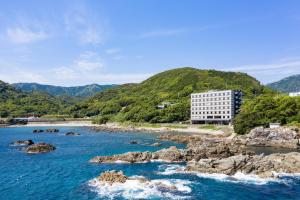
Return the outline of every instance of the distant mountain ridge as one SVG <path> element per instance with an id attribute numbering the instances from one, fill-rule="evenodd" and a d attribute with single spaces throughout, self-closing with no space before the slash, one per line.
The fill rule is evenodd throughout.
<path id="1" fill-rule="evenodd" d="M 24 117 L 35 114 L 36 115 L 55 114 L 59 113 L 64 110 L 67 106 L 74 105 L 70 98 L 56 97 L 45 92 L 40 91 L 24 92 L 16 88 L 11 85 L 0 80 L 0 117 Z"/>
<path id="2" fill-rule="evenodd" d="M 285 93 L 294 92 L 299 92 L 300 90 L 300 73 L 299 75 L 295 75 L 287 77 L 283 79 L 273 83 L 267 84 L 267 86 L 275 90 L 282 92 L 287 92 Z"/>
<path id="3" fill-rule="evenodd" d="M 57 96 L 64 95 L 74 97 L 88 97 L 92 96 L 98 92 L 102 91 L 106 89 L 115 87 L 118 85 L 112 85 L 114 84 L 108 85 L 103 85 L 93 84 L 81 86 L 77 86 L 67 87 L 59 86 L 47 85 L 35 83 L 15 83 L 11 85 L 16 88 L 26 92 L 35 91 L 39 91 L 46 92 L 52 95 Z"/>

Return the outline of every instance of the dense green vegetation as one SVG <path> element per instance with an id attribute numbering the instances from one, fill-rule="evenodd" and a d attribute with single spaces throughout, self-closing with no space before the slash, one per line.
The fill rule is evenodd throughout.
<path id="1" fill-rule="evenodd" d="M 273 89 L 282 92 L 287 92 L 285 93 L 294 92 L 300 91 L 300 75 L 295 75 L 283 79 L 277 82 L 276 82 L 266 85 Z"/>
<path id="2" fill-rule="evenodd" d="M 29 92 L 27 93 L 20 90 L 16 89 L 10 85 L 1 81 L 0 82 L 0 117 L 20 117 L 34 114 L 38 115 L 51 114 L 55 114 L 60 113 L 64 109 L 72 104 L 67 98 L 63 97 L 58 98 L 43 92 Z"/>
<path id="3" fill-rule="evenodd" d="M 189 120 L 190 116 L 190 94 L 194 92 L 201 92 L 209 90 L 236 89 L 241 89 L 246 98 L 252 98 L 260 94 L 271 93 L 269 89 L 260 84 L 256 79 L 244 73 L 232 72 L 226 72 L 211 70 L 201 70 L 187 67 L 170 70 L 160 73 L 150 78 L 139 84 L 130 84 L 124 85 L 98 93 L 97 95 L 88 100 L 71 107 L 67 112 L 75 117 L 94 116 L 98 117 L 94 120 L 98 123 L 104 123 L 108 121 L 122 121 L 160 123 Z M 157 105 L 168 105 L 163 109 L 158 109 Z"/>
<path id="4" fill-rule="evenodd" d="M 283 95 L 262 95 L 250 100 L 245 101 L 241 108 L 241 112 L 236 116 L 234 124 L 234 128 L 236 133 L 241 134 L 245 134 L 249 132 L 253 128 L 259 126 L 263 126 L 267 127 L 269 123 L 278 122 L 283 125 L 288 124 L 292 124 L 296 125 L 300 123 L 300 97 L 291 97 Z"/>
<path id="5" fill-rule="evenodd" d="M 23 91 L 27 92 L 36 91 L 46 92 L 54 96 L 61 96 L 82 97 L 88 97 L 92 96 L 96 93 L 104 90 L 110 88 L 118 86 L 116 85 L 102 85 L 94 84 L 82 86 L 66 87 L 58 86 L 46 85 L 35 83 L 14 83 L 16 84 L 12 84 L 15 88 L 20 89 Z"/>

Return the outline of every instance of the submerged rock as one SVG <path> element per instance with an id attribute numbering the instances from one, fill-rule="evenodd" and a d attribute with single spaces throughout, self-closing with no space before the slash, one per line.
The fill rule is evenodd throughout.
<path id="1" fill-rule="evenodd" d="M 45 132 L 51 133 L 55 133 L 59 132 L 59 129 L 53 128 L 49 128 L 51 129 L 46 129 Z"/>
<path id="2" fill-rule="evenodd" d="M 162 144 L 158 142 L 152 144 L 149 146 L 153 146 L 157 147 L 162 146 Z"/>
<path id="3" fill-rule="evenodd" d="M 35 129 L 34 128 L 33 133 L 40 133 L 45 131 L 41 129 L 40 129 Z"/>
<path id="4" fill-rule="evenodd" d="M 31 145 L 30 146 L 26 148 L 26 152 L 29 153 L 46 153 L 52 151 L 54 151 L 56 149 L 53 145 L 44 143 L 39 143 Z"/>
<path id="5" fill-rule="evenodd" d="M 64 135 L 69 136 L 79 136 L 81 134 L 74 132 L 68 132 Z"/>
<path id="6" fill-rule="evenodd" d="M 27 146 L 32 145 L 35 143 L 31 140 L 17 140 L 19 141 L 12 142 L 11 145 L 16 146 Z"/>
<path id="7" fill-rule="evenodd" d="M 121 162 L 132 163 L 149 162 L 153 160 L 159 160 L 169 162 L 179 162 L 183 161 L 183 151 L 182 151 L 178 149 L 174 146 L 171 147 L 167 149 L 163 149 L 155 152 L 147 152 L 149 151 L 143 152 L 129 152 L 127 153 L 110 156 L 97 156 L 91 159 L 90 162 L 97 163 L 110 163 Z"/>

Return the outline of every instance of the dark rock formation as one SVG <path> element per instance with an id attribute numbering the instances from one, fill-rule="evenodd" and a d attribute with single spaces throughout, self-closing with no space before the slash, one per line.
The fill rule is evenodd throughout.
<path id="1" fill-rule="evenodd" d="M 81 134 L 74 132 L 68 132 L 64 135 L 69 136 L 79 136 Z"/>
<path id="2" fill-rule="evenodd" d="M 137 144 L 139 143 L 135 140 L 130 141 L 130 144 Z"/>
<path id="3" fill-rule="evenodd" d="M 34 128 L 33 133 L 40 133 L 45 131 L 41 129 L 40 129 L 35 129 Z"/>
<path id="4" fill-rule="evenodd" d="M 46 129 L 45 132 L 50 133 L 55 133 L 59 132 L 59 129 L 53 128 L 49 128 L 51 129 Z"/>
<path id="5" fill-rule="evenodd" d="M 29 153 L 46 153 L 52 151 L 54 151 L 56 148 L 50 144 L 42 143 L 39 143 L 31 145 L 30 146 L 26 148 L 26 152 Z"/>

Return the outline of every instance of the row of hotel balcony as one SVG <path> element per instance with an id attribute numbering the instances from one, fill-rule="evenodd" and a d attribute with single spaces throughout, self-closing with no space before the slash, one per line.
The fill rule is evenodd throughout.
<path id="1" fill-rule="evenodd" d="M 217 101 L 230 100 L 230 97 L 221 97 L 217 98 L 192 98 L 192 102 L 196 102 L 207 101 Z"/>
<path id="2" fill-rule="evenodd" d="M 195 98 L 209 97 L 218 96 L 222 96 L 231 95 L 231 92 L 227 91 L 228 92 L 214 92 L 204 93 L 192 94 L 192 97 Z"/>

